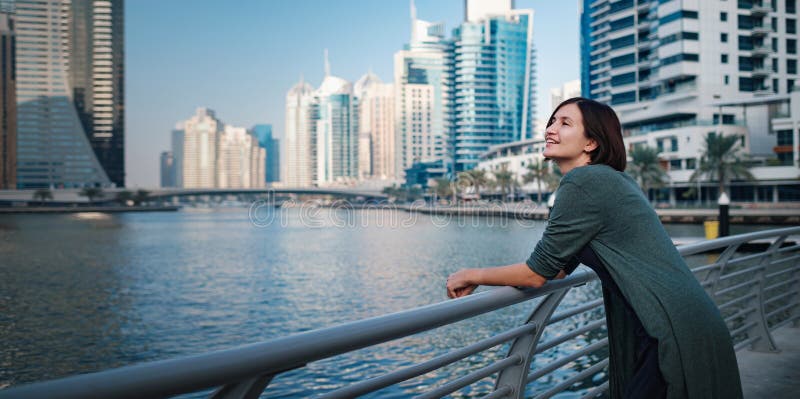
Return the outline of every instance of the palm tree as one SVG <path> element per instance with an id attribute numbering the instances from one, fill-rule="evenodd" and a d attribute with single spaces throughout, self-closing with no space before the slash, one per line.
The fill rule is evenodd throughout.
<path id="1" fill-rule="evenodd" d="M 458 179 L 460 184 L 465 187 L 474 187 L 477 198 L 480 199 L 480 188 L 486 186 L 489 180 L 487 176 L 485 171 L 480 169 L 473 169 L 468 171 L 462 172 L 458 174 Z"/>
<path id="2" fill-rule="evenodd" d="M 552 176 L 547 164 L 540 160 L 538 160 L 528 164 L 526 167 L 528 171 L 523 177 L 523 182 L 527 184 L 536 181 L 537 183 L 537 203 L 542 203 L 542 183 L 547 181 L 548 178 Z"/>
<path id="3" fill-rule="evenodd" d="M 731 178 L 743 178 L 751 181 L 753 177 L 744 161 L 740 156 L 739 149 L 740 137 L 735 135 L 729 136 L 725 136 L 711 133 L 706 136 L 704 144 L 704 151 L 701 157 L 699 166 L 691 176 L 690 181 L 696 181 L 703 177 L 707 177 L 709 181 L 717 181 L 720 195 L 725 192 L 725 188 Z"/>
<path id="4" fill-rule="evenodd" d="M 85 187 L 80 191 L 79 196 L 83 196 L 87 197 L 89 202 L 93 202 L 94 198 L 103 198 L 104 194 L 102 189 L 97 187 Z"/>
<path id="5" fill-rule="evenodd" d="M 657 149 L 646 145 L 641 146 L 635 146 L 629 153 L 632 159 L 627 169 L 627 173 L 636 180 L 647 197 L 650 188 L 663 186 L 668 176 L 664 170 L 660 166 Z"/>
<path id="6" fill-rule="evenodd" d="M 133 201 L 133 193 L 127 190 L 123 190 L 123 191 L 118 192 L 115 197 L 115 201 L 122 205 L 126 205 L 129 201 Z"/>
<path id="7" fill-rule="evenodd" d="M 37 200 L 41 203 L 42 203 L 48 200 L 52 200 L 53 198 L 53 194 L 51 190 L 49 189 L 37 189 L 33 194 L 33 200 Z"/>
<path id="8" fill-rule="evenodd" d="M 507 189 L 511 189 L 516 181 L 515 177 L 513 172 L 509 171 L 506 164 L 502 164 L 500 170 L 493 173 L 495 178 L 496 185 L 500 188 L 502 194 L 501 201 L 505 201 L 507 193 Z"/>
<path id="9" fill-rule="evenodd" d="M 446 178 L 439 178 L 434 180 L 434 184 L 430 188 L 432 194 L 439 198 L 446 198 L 453 195 L 455 190 L 452 186 L 452 182 Z"/>

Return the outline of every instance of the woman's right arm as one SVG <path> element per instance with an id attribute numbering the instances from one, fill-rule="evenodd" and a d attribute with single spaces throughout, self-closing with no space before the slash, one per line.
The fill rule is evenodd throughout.
<path id="1" fill-rule="evenodd" d="M 483 268 L 463 269 L 450 275 L 447 280 L 447 293 L 449 298 L 456 298 L 471 294 L 479 285 L 498 286 L 506 286 L 529 287 L 539 288 L 546 282 L 546 278 L 533 271 L 525 262 L 511 265 L 487 268 Z M 563 278 L 563 272 L 556 277 L 557 278 Z"/>

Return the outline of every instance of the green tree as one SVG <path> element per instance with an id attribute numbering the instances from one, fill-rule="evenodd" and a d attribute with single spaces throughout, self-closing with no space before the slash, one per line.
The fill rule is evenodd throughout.
<path id="1" fill-rule="evenodd" d="M 49 189 L 37 189 L 33 194 L 33 200 L 38 201 L 43 204 L 46 201 L 54 199 L 52 191 Z"/>
<path id="2" fill-rule="evenodd" d="M 495 182 L 498 188 L 500 188 L 501 194 L 502 194 L 501 201 L 505 201 L 507 197 L 508 192 L 515 186 L 516 179 L 513 172 L 509 171 L 506 164 L 502 164 L 499 170 L 493 172 Z"/>
<path id="3" fill-rule="evenodd" d="M 662 168 L 658 156 L 658 151 L 655 147 L 645 146 L 635 146 L 629 153 L 632 159 L 627 169 L 628 174 L 638 183 L 647 197 L 650 188 L 662 187 L 668 177 L 666 173 Z"/>
<path id="4" fill-rule="evenodd" d="M 120 204 L 122 205 L 126 205 L 129 201 L 133 201 L 133 195 L 132 191 L 124 190 L 117 193 L 114 200 Z"/>
<path id="5" fill-rule="evenodd" d="M 80 191 L 78 195 L 81 196 L 87 197 L 88 201 L 92 203 L 95 199 L 104 198 L 104 193 L 102 189 L 98 187 L 85 187 Z"/>
<path id="6" fill-rule="evenodd" d="M 133 200 L 135 205 L 138 206 L 142 204 L 147 202 L 150 198 L 150 192 L 146 190 L 140 189 L 136 191 L 136 192 L 133 196 Z"/>
<path id="7" fill-rule="evenodd" d="M 547 164 L 540 160 L 538 160 L 530 163 L 526 166 L 527 172 L 523 177 L 523 182 L 527 184 L 536 181 L 537 185 L 537 203 L 542 203 L 542 184 L 547 183 L 551 180 L 553 176 Z"/>
<path id="8" fill-rule="evenodd" d="M 753 176 L 749 171 L 744 159 L 740 154 L 740 136 L 731 135 L 727 136 L 712 133 L 707 135 L 703 144 L 703 153 L 698 167 L 691 176 L 690 181 L 696 181 L 702 178 L 706 178 L 710 181 L 714 181 L 718 182 L 719 195 L 723 193 L 731 178 L 741 178 L 749 180 L 753 180 Z"/>
<path id="9" fill-rule="evenodd" d="M 473 187 L 476 195 L 478 199 L 480 199 L 481 193 L 481 187 L 486 187 L 489 180 L 485 170 L 477 169 L 473 169 L 468 171 L 462 172 L 458 174 L 459 185 L 463 187 Z"/>
<path id="10" fill-rule="evenodd" d="M 449 179 L 445 178 L 439 178 L 434 180 L 434 184 L 429 188 L 432 194 L 439 198 L 446 198 L 454 195 L 455 190 L 452 183 Z"/>

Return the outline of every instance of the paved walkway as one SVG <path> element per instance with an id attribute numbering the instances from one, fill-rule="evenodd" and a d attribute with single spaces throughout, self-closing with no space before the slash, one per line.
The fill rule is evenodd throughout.
<path id="1" fill-rule="evenodd" d="M 768 353 L 756 352 L 744 349 L 737 352 L 737 356 L 745 399 L 794 399 L 800 397 L 800 328 L 786 326 L 771 332 L 779 353 Z"/>

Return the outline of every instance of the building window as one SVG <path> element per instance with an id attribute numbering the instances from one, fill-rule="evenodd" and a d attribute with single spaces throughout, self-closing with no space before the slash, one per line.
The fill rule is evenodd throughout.
<path id="1" fill-rule="evenodd" d="M 796 60 L 791 59 L 787 60 L 787 73 L 790 74 L 797 74 L 797 60 Z"/>
<path id="2" fill-rule="evenodd" d="M 777 58 L 773 58 L 772 61 L 772 68 L 773 72 L 777 73 L 778 71 L 778 60 Z"/>
<path id="3" fill-rule="evenodd" d="M 786 12 L 789 13 L 795 13 L 796 11 L 796 1 L 794 0 L 786 0 L 785 4 Z"/>
<path id="4" fill-rule="evenodd" d="M 794 91 L 794 79 L 788 79 L 787 82 L 787 93 L 790 93 Z"/>
<path id="5" fill-rule="evenodd" d="M 676 159 L 674 160 L 670 160 L 670 170 L 680 170 L 682 169 L 681 165 L 681 161 L 680 159 Z"/>
<path id="6" fill-rule="evenodd" d="M 777 32 L 777 26 L 778 26 L 777 22 L 777 18 L 773 17 L 772 19 L 771 17 L 771 28 L 772 32 Z"/>
<path id="7" fill-rule="evenodd" d="M 657 150 L 659 153 L 664 152 L 664 148 L 663 141 L 662 139 L 658 139 L 657 142 Z"/>
<path id="8" fill-rule="evenodd" d="M 721 42 L 726 43 L 728 42 L 728 34 L 726 33 L 721 33 L 720 38 Z"/>
<path id="9" fill-rule="evenodd" d="M 671 150 L 673 152 L 677 152 L 678 150 L 678 139 L 675 137 L 670 138 Z"/>
<path id="10" fill-rule="evenodd" d="M 796 54 L 797 52 L 797 40 L 795 39 L 787 39 L 786 41 L 787 53 L 790 54 Z"/>
<path id="11" fill-rule="evenodd" d="M 740 35 L 739 37 L 738 35 L 738 49 L 741 50 L 751 50 L 754 48 L 754 44 L 753 40 L 751 36 L 744 36 Z"/>
<path id="12" fill-rule="evenodd" d="M 724 83 L 725 85 L 729 85 L 729 75 L 724 75 Z"/>
<path id="13" fill-rule="evenodd" d="M 772 50 L 775 52 L 779 51 L 778 50 L 778 39 L 773 37 L 772 40 Z"/>
<path id="14" fill-rule="evenodd" d="M 753 78 L 743 77 L 739 76 L 739 91 L 744 92 L 752 92 L 754 91 L 754 87 Z"/>
<path id="15" fill-rule="evenodd" d="M 792 146 L 793 142 L 793 137 L 792 130 L 781 130 L 777 132 L 777 145 L 780 146 Z"/>
<path id="16" fill-rule="evenodd" d="M 720 21 L 727 21 L 727 12 L 721 12 L 720 15 Z"/>
<path id="17" fill-rule="evenodd" d="M 774 79 L 773 78 L 772 83 L 773 92 L 777 94 L 779 91 L 779 81 L 778 79 Z"/>
<path id="18" fill-rule="evenodd" d="M 721 63 L 726 64 L 728 63 L 728 54 L 723 54 L 725 53 L 721 54 Z"/>
<path id="19" fill-rule="evenodd" d="M 796 19 L 788 18 L 786 20 L 786 33 L 793 34 L 797 32 L 796 29 Z"/>
<path id="20" fill-rule="evenodd" d="M 696 159 L 692 158 L 690 158 L 685 160 L 687 170 L 692 170 L 696 169 Z"/>

